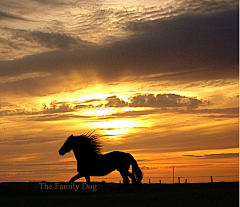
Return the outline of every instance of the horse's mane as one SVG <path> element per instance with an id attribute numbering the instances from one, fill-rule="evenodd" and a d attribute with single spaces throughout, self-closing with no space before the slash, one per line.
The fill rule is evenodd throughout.
<path id="1" fill-rule="evenodd" d="M 92 151 L 98 154 L 101 154 L 102 149 L 102 145 L 100 141 L 99 142 L 99 137 L 98 135 L 90 134 L 88 136 L 88 132 L 87 134 L 83 134 L 79 136 L 73 136 L 80 142 L 84 145 L 85 150 Z"/>

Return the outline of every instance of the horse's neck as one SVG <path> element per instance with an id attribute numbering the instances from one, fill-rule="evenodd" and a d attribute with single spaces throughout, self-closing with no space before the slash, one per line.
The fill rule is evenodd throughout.
<path id="1" fill-rule="evenodd" d="M 94 158 L 97 154 L 98 153 L 83 150 L 83 149 L 74 148 L 73 151 L 75 156 L 77 160 L 82 160 L 88 158 L 88 159 L 90 158 Z"/>

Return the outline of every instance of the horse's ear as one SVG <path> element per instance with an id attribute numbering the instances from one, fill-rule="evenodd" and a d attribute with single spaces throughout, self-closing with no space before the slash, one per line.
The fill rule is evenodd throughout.
<path id="1" fill-rule="evenodd" d="M 72 137 L 73 137 L 73 135 L 72 133 L 69 137 L 69 138 Z"/>

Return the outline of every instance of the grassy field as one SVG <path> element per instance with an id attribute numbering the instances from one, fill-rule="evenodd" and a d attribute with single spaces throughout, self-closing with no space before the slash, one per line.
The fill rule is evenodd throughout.
<path id="1" fill-rule="evenodd" d="M 142 206 L 180 207 L 196 207 L 200 206 L 215 207 L 239 207 L 239 182 L 224 183 L 187 184 L 144 184 L 140 187 L 135 187 L 131 185 L 127 187 L 116 183 L 107 183 L 104 185 L 101 183 L 92 183 L 90 187 L 85 184 L 76 182 L 73 186 L 68 183 L 49 183 L 27 182 L 23 183 L 0 183 L 0 206 L 22 206 L 26 207 L 29 206 L 33 207 L 42 206 L 57 206 L 59 207 L 64 206 L 70 207 L 75 206 L 82 207 L 101 206 L 105 207 L 110 206 L 137 206 L 135 207 Z"/>

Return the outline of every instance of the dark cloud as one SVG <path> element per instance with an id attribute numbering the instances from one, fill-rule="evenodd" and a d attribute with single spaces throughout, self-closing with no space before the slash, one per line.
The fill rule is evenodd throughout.
<path id="1" fill-rule="evenodd" d="M 204 116 L 206 117 L 217 120 L 218 118 L 218 120 L 221 119 L 238 118 L 240 116 L 237 114 L 233 114 L 235 115 L 214 115 Z"/>
<path id="2" fill-rule="evenodd" d="M 13 41 L 9 42 L 9 45 L 14 48 L 20 50 L 26 48 L 33 47 L 37 45 L 41 48 L 60 49 L 68 49 L 73 47 L 76 45 L 79 47 L 84 45 L 88 43 L 84 41 L 77 37 L 75 38 L 70 36 L 63 33 L 50 32 L 34 31 L 28 31 L 20 29 L 16 29 L 4 28 L 3 27 L 4 31 L 12 33 L 12 39 L 15 40 L 20 40 L 18 41 Z"/>
<path id="3" fill-rule="evenodd" d="M 5 116 L 18 115 L 29 115 L 32 113 L 28 111 L 27 111 L 24 109 L 15 109 L 13 110 L 1 110 L 0 113 L 1 116 Z"/>
<path id="4" fill-rule="evenodd" d="M 184 155 L 182 156 L 195 157 L 201 159 L 217 159 L 232 158 L 237 158 L 239 157 L 239 153 L 223 153 L 221 154 L 208 154 L 200 156 L 199 154 L 199 156 L 193 155 Z"/>
<path id="5" fill-rule="evenodd" d="M 55 33 L 46 33 L 38 31 L 30 33 L 30 38 L 35 41 L 42 45 L 43 47 L 52 48 L 58 48 L 65 49 L 69 48 L 73 45 L 76 45 L 80 40 L 74 38 L 63 34 Z"/>
<path id="6" fill-rule="evenodd" d="M 199 100 L 195 98 L 191 98 L 175 94 L 157 94 L 156 96 L 152 94 L 148 94 L 146 95 L 140 95 L 133 97 L 130 106 L 138 107 L 142 106 L 151 107 L 182 107 L 186 106 L 189 108 L 196 108 L 200 105 L 204 105 L 203 101 Z"/>
<path id="7" fill-rule="evenodd" d="M 142 23 L 133 22 L 128 25 L 127 29 L 136 34 L 124 40 L 110 44 L 101 46 L 97 46 L 92 44 L 85 45 L 79 44 L 77 50 L 75 44 L 73 49 L 68 51 L 55 51 L 29 56 L 18 60 L 8 61 L 2 61 L 0 64 L 0 76 L 15 75 L 32 72 L 44 72 L 60 74 L 69 74 L 74 71 L 79 73 L 81 77 L 88 77 L 90 70 L 94 70 L 94 72 L 100 80 L 110 82 L 120 80 L 126 76 L 131 77 L 134 81 L 139 75 L 164 74 L 175 73 L 174 77 L 165 76 L 165 80 L 175 79 L 188 81 L 211 80 L 225 78 L 234 78 L 238 77 L 238 10 L 229 12 L 208 14 L 206 15 L 185 15 L 148 22 Z M 36 32 L 31 35 L 44 46 L 52 47 L 65 48 L 77 42 L 73 38 L 54 33 L 48 33 Z M 11 89 L 11 85 L 2 88 Z M 177 74 L 185 73 L 179 77 Z M 28 88 L 30 91 L 34 86 Z M 57 42 L 62 40 L 62 43 Z"/>
<path id="8" fill-rule="evenodd" d="M 47 107 L 44 103 L 43 108 L 43 112 L 46 113 L 59 113 L 70 112 L 74 111 L 71 105 L 70 105 L 66 103 L 62 103 L 60 104 L 56 101 L 54 101 L 50 103 L 50 107 Z"/>
<path id="9" fill-rule="evenodd" d="M 228 13 L 221 13 L 209 15 L 202 15 L 198 16 L 193 15 L 189 16 L 185 15 L 174 18 L 153 21 L 151 22 L 140 23 L 134 22 L 128 25 L 128 29 L 138 34 L 126 44 L 126 42 L 120 42 L 115 44 L 115 50 L 111 51 L 114 53 L 119 53 L 118 57 L 120 57 L 116 64 L 122 68 L 129 67 L 129 69 L 134 68 L 138 74 L 149 73 L 183 72 L 190 69 L 193 71 L 196 70 L 195 73 L 185 74 L 185 78 L 198 80 L 201 79 L 223 78 L 223 75 L 229 77 L 233 76 L 237 77 L 238 73 L 238 67 L 233 68 L 234 65 L 238 66 L 238 11 Z"/>
<path id="10" fill-rule="evenodd" d="M 19 16 L 8 13 L 1 11 L 0 12 L 0 21 L 2 19 L 15 20 L 19 20 L 30 21 L 26 19 Z"/>
<path id="11" fill-rule="evenodd" d="M 30 111 L 23 109 L 5 110 L 1 110 L 0 113 L 0 115 L 6 116 L 17 115 L 35 115 L 40 119 L 38 115 L 46 114 L 44 116 L 47 114 L 62 114 L 75 111 L 75 108 L 70 104 L 63 102 L 64 103 L 60 103 L 56 101 L 52 101 L 48 106 L 44 103 L 42 107 L 43 107 L 42 110 L 41 110 L 32 109 L 32 111 Z M 55 115 L 54 118 L 55 120 Z M 66 118 L 65 115 L 64 117 Z M 47 119 L 49 119 L 48 117 Z M 63 119 L 62 117 L 61 119 Z"/>
<path id="12" fill-rule="evenodd" d="M 158 108 L 173 107 L 186 107 L 189 109 L 197 108 L 198 106 L 206 104 L 205 102 L 196 98 L 187 97 L 176 94 L 156 94 L 158 95 L 152 94 L 139 94 L 130 98 L 130 103 L 126 102 L 122 100 L 116 96 L 112 96 L 107 98 L 108 99 L 105 100 L 109 102 L 104 106 L 109 107 L 123 107 L 127 106 L 132 107 L 154 107 Z"/>
<path id="13" fill-rule="evenodd" d="M 119 97 L 115 96 L 110 96 L 112 97 L 107 97 L 106 100 L 107 101 L 109 102 L 104 106 L 109 107 L 123 107 L 128 106 L 128 103 L 120 99 Z"/>
<path id="14" fill-rule="evenodd" d="M 47 4 L 51 4 L 55 6 L 59 5 L 63 5 L 71 3 L 71 1 L 56 0 L 32 0 L 38 2 L 38 3 Z"/>

